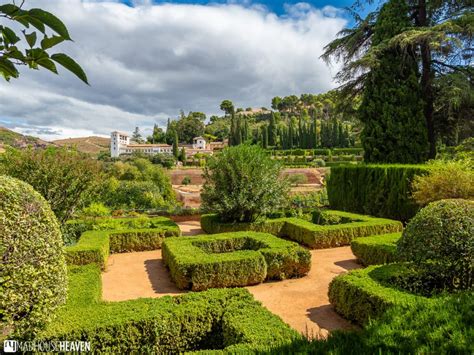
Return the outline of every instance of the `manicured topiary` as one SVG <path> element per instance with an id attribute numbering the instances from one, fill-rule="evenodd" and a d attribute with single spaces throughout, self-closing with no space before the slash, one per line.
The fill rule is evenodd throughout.
<path id="1" fill-rule="evenodd" d="M 444 275 L 455 288 L 465 289 L 473 287 L 474 269 L 474 201 L 462 200 L 442 200 L 430 204 L 424 208 L 410 221 L 397 245 L 397 251 L 400 257 L 413 262 L 417 265 L 423 264 L 433 271 L 434 268 Z"/>
<path id="2" fill-rule="evenodd" d="M 5 176 L 0 176 L 0 250 L 2 257 L 2 267 L 0 273 L 0 329 L 3 334 L 15 333 L 24 337 L 32 336 L 47 323 L 51 320 L 57 307 L 65 302 L 67 289 L 66 266 L 63 250 L 63 244 L 58 223 L 55 216 L 46 200 L 29 185 L 16 179 Z"/>

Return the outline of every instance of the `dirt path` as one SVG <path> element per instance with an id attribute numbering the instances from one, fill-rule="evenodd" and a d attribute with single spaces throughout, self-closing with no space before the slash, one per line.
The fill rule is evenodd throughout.
<path id="1" fill-rule="evenodd" d="M 359 268 L 349 246 L 330 249 L 312 250 L 312 268 L 309 274 L 303 278 L 272 282 L 267 282 L 259 285 L 247 287 L 257 300 L 261 301 L 266 308 L 278 315 L 293 328 L 311 337 L 325 336 L 330 331 L 337 329 L 350 329 L 352 326 L 335 312 L 329 302 L 327 294 L 330 281 L 339 274 L 355 268 Z M 171 280 L 161 258 L 161 250 L 138 252 L 111 255 L 108 260 L 107 270 L 102 275 L 103 299 L 107 301 L 119 301 L 144 297 L 161 297 L 167 295 L 177 295 L 182 293 Z M 193 235 L 202 234 L 199 221 L 178 222 L 183 235 Z"/>

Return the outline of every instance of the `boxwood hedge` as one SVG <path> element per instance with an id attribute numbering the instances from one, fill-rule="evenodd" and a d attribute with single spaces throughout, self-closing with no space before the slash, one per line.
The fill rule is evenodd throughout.
<path id="1" fill-rule="evenodd" d="M 179 227 L 172 221 L 163 217 L 157 217 L 155 218 L 142 218 L 134 220 L 133 218 L 119 219 L 103 219 L 99 223 L 79 221 L 70 224 L 76 226 L 75 230 L 94 229 L 83 232 L 77 243 L 71 246 L 65 247 L 66 255 L 66 260 L 68 264 L 83 265 L 90 263 L 97 263 L 104 269 L 110 253 L 152 250 L 160 248 L 163 240 L 167 237 L 176 236 L 180 235 Z M 150 226 L 149 228 L 131 229 L 126 229 L 130 226 L 138 226 Z M 119 229 L 103 230 L 99 230 L 103 228 L 112 228 L 115 226 Z"/>
<path id="2" fill-rule="evenodd" d="M 230 224 L 220 222 L 216 215 L 210 214 L 201 216 L 201 228 L 208 233 L 217 233 L 246 230 L 270 233 L 274 235 L 287 238 L 298 242 L 314 249 L 329 248 L 344 245 L 349 245 L 353 238 L 397 232 L 401 231 L 403 227 L 401 223 L 397 221 L 338 211 L 325 210 L 317 215 L 324 216 L 324 221 L 338 219 L 344 223 L 336 224 L 317 224 L 297 218 L 286 218 L 268 219 L 262 222 L 248 223 L 236 223 Z"/>
<path id="3" fill-rule="evenodd" d="M 370 319 L 374 319 L 379 317 L 391 307 L 398 306 L 402 308 L 408 307 L 418 300 L 423 300 L 430 303 L 434 298 L 428 298 L 410 293 L 401 289 L 396 288 L 393 284 L 393 279 L 401 277 L 408 269 L 408 265 L 395 263 L 393 264 L 370 266 L 364 269 L 354 270 L 346 274 L 338 276 L 331 281 L 329 288 L 329 299 L 335 310 L 349 320 L 362 324 L 366 324 Z"/>
<path id="4" fill-rule="evenodd" d="M 269 234 L 254 232 L 233 232 L 233 233 L 174 238 L 166 239 L 162 246 L 162 252 L 163 260 L 170 270 L 171 276 L 178 287 L 182 289 L 203 290 L 215 287 L 245 286 L 259 283 L 269 279 L 282 279 L 303 276 L 311 269 L 311 255 L 309 251 L 295 243 L 281 239 Z"/>
<path id="5" fill-rule="evenodd" d="M 197 293 L 190 293 L 176 297 L 167 296 L 157 299 L 142 299 L 120 302 L 101 302 L 100 268 L 94 264 L 83 266 L 71 266 L 69 270 L 69 293 L 66 305 L 59 311 L 58 318 L 39 334 L 37 340 L 53 340 L 78 339 L 91 342 L 91 350 L 96 353 L 180 353 L 188 351 L 220 349 L 229 352 L 253 352 L 264 347 L 288 344 L 302 338 L 299 334 L 253 299 L 252 295 L 245 289 L 215 289 Z"/>
<path id="6" fill-rule="evenodd" d="M 351 243 L 351 248 L 353 253 L 361 264 L 365 266 L 372 265 L 377 265 L 389 263 L 397 261 L 397 242 L 400 238 L 402 233 L 395 233 L 365 237 L 355 239 Z"/>

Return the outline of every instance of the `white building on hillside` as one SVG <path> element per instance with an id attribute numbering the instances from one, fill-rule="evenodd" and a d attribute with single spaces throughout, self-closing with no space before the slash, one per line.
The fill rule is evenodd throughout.
<path id="1" fill-rule="evenodd" d="M 139 144 L 131 142 L 128 134 L 116 131 L 111 133 L 111 143 L 110 147 L 111 157 L 116 158 L 123 154 L 131 154 L 135 152 L 140 152 L 144 154 L 151 155 L 160 153 L 171 154 L 173 153 L 173 149 L 171 145 L 165 144 Z M 192 145 L 179 144 L 179 149 L 184 148 L 187 156 L 192 156 L 198 153 L 211 154 L 213 153 L 214 147 L 212 143 L 208 145 L 205 138 L 201 137 L 194 137 Z"/>

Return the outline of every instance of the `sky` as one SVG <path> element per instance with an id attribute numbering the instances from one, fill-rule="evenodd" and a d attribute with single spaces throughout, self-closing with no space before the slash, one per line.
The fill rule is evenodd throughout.
<path id="1" fill-rule="evenodd" d="M 37 71 L 21 68 L 20 78 L 0 83 L 0 124 L 21 133 L 37 136 L 47 140 L 94 135 L 108 136 L 113 129 L 130 132 L 138 125 L 144 135 L 149 134 L 155 123 L 164 127 L 168 117 L 176 118 L 180 110 L 204 112 L 208 115 L 220 114 L 219 105 L 222 100 L 231 99 L 237 107 L 270 107 L 271 97 L 305 93 L 321 93 L 336 87 L 333 77 L 338 69 L 337 63 L 329 66 L 320 59 L 323 49 L 350 20 L 341 7 L 352 5 L 350 0 L 316 0 L 311 2 L 251 1 L 212 2 L 180 0 L 176 2 L 153 2 L 149 0 L 119 1 L 75 0 L 26 0 L 26 8 L 40 7 L 53 13 L 64 21 L 74 41 L 58 45 L 52 52 L 59 51 L 67 53 L 81 65 L 89 77 L 90 87 L 84 84 L 67 71 L 59 69 L 58 76 L 44 70 Z"/>

